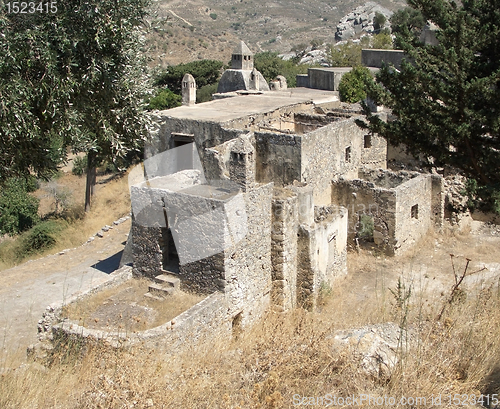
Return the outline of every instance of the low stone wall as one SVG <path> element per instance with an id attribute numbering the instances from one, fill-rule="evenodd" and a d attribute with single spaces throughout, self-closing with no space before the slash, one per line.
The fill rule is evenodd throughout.
<path id="1" fill-rule="evenodd" d="M 51 329 L 54 342 L 62 341 L 79 342 L 82 346 L 98 343 L 113 347 L 132 347 L 137 346 L 152 348 L 161 353 L 179 353 L 183 347 L 193 346 L 197 341 L 230 336 L 232 327 L 231 317 L 228 317 L 224 294 L 218 292 L 209 296 L 175 318 L 160 326 L 148 330 L 129 333 L 122 331 L 108 331 L 85 328 L 69 320 L 65 320 L 52 326 Z"/>
<path id="2" fill-rule="evenodd" d="M 98 292 L 108 289 L 116 287 L 132 278 L 132 266 L 125 265 L 109 275 L 113 278 L 108 281 L 86 291 L 72 296 L 62 302 L 49 305 L 38 322 L 38 337 L 40 341 L 52 340 L 52 330 L 53 326 L 60 322 L 63 307 L 89 297 Z"/>

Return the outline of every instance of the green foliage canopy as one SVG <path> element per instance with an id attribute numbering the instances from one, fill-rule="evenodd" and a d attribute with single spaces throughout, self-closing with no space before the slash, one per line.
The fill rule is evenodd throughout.
<path id="1" fill-rule="evenodd" d="M 499 20 L 500 0 L 463 1 L 461 6 L 449 0 L 409 0 L 410 5 L 421 12 L 425 20 L 433 21 L 439 28 L 437 35 L 439 46 L 423 45 L 408 29 L 398 33 L 398 40 L 405 52 L 413 62 L 404 61 L 399 72 L 388 66 L 382 68 L 377 77 L 378 84 L 371 87 L 368 94 L 379 105 L 383 105 L 391 109 L 396 120 L 386 122 L 365 108 L 366 122 L 358 121 L 359 125 L 378 133 L 393 144 L 405 144 L 410 152 L 430 157 L 436 166 L 450 165 L 462 170 L 470 178 L 476 179 L 481 186 L 498 186 L 500 182 L 500 122 L 498 93 L 500 88 L 500 29 Z"/>
<path id="2" fill-rule="evenodd" d="M 69 104 L 71 88 L 74 84 L 68 73 L 71 68 L 71 58 L 68 51 L 67 29 L 58 24 L 59 15 L 50 13 L 18 14 L 7 12 L 3 5 L 0 12 L 0 187 L 9 177 L 18 176 L 22 177 L 34 172 L 38 177 L 49 178 L 57 169 L 65 155 L 63 135 L 67 136 L 69 132 Z"/>
<path id="3" fill-rule="evenodd" d="M 355 103 L 365 99 L 367 95 L 366 92 L 369 82 L 373 81 L 372 75 L 369 69 L 363 66 L 358 66 L 353 68 L 350 72 L 344 74 L 341 79 L 339 86 L 339 92 L 340 100 L 344 102 Z"/>
<path id="4" fill-rule="evenodd" d="M 176 94 L 181 94 L 181 83 L 183 78 L 186 73 L 190 73 L 195 79 L 197 87 L 199 88 L 216 83 L 220 77 L 225 64 L 220 61 L 214 60 L 201 60 L 169 67 L 164 71 L 158 75 L 155 81 L 155 85 L 159 87 L 166 87 Z"/>
<path id="5" fill-rule="evenodd" d="M 267 52 L 257 53 L 254 57 L 254 67 L 262 73 L 267 82 L 275 79 L 279 75 L 283 75 L 287 80 L 287 85 L 290 87 L 296 87 L 296 74 L 306 74 L 308 66 L 297 64 L 290 60 L 286 61 L 279 57 L 277 52 Z"/>
<path id="6" fill-rule="evenodd" d="M 13 235 L 29 229 L 39 222 L 38 210 L 39 200 L 29 194 L 33 189 L 32 182 L 23 178 L 14 177 L 6 180 L 0 194 L 0 233 Z"/>
<path id="7" fill-rule="evenodd" d="M 182 101 L 182 97 L 180 95 L 176 94 L 167 88 L 163 88 L 158 90 L 156 96 L 152 98 L 149 102 L 148 109 L 155 110 L 163 110 L 173 108 L 181 105 Z"/>

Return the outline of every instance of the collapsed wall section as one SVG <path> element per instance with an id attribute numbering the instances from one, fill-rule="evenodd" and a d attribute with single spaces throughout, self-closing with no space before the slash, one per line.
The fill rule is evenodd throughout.
<path id="1" fill-rule="evenodd" d="M 393 172 L 381 170 L 366 170 L 360 170 L 360 174 L 365 180 L 360 179 L 348 180 L 342 178 L 333 182 L 332 189 L 332 202 L 347 207 L 349 214 L 349 228 L 348 241 L 353 244 L 358 241 L 372 242 L 385 250 L 387 254 L 391 255 L 403 253 L 426 234 L 433 224 L 438 226 L 442 221 L 442 195 L 440 191 L 441 182 L 438 175 L 434 176 L 412 172 Z"/>

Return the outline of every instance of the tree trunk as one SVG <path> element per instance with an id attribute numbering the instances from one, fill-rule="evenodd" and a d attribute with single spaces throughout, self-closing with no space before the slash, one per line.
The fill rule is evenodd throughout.
<path id="1" fill-rule="evenodd" d="M 85 212 L 89 212 L 91 207 L 92 198 L 94 194 L 94 189 L 96 182 L 96 152 L 90 150 L 87 155 L 87 164 L 86 181 L 85 204 Z"/>

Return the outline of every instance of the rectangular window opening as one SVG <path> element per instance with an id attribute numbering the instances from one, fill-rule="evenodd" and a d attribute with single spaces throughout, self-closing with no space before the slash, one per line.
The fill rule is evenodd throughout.
<path id="1" fill-rule="evenodd" d="M 369 133 L 368 135 L 364 135 L 364 148 L 371 148 L 372 146 L 372 137 Z"/>
<path id="2" fill-rule="evenodd" d="M 345 150 L 345 162 L 347 163 L 351 162 L 351 147 L 347 147 Z"/>
<path id="3" fill-rule="evenodd" d="M 418 204 L 417 204 L 413 206 L 411 208 L 411 218 L 418 219 Z"/>

